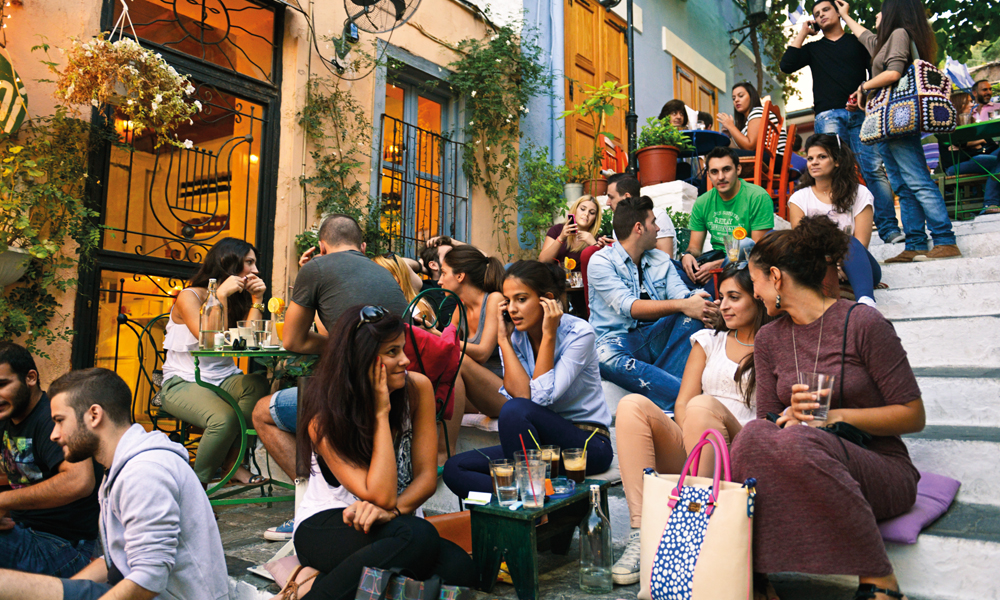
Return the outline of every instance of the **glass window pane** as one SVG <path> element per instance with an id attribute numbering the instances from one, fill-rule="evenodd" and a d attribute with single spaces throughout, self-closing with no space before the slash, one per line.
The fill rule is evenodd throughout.
<path id="1" fill-rule="evenodd" d="M 261 80 L 271 81 L 274 46 L 274 10 L 245 0 L 130 0 L 129 13 L 136 34 L 141 38 L 236 72 Z M 122 4 L 115 1 L 115 19 L 119 19 Z"/>

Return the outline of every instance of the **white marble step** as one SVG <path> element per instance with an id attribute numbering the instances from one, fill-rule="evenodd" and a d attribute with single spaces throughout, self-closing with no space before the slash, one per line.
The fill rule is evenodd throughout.
<path id="1" fill-rule="evenodd" d="M 976 230 L 957 236 L 957 244 L 964 257 L 984 257 L 997 255 L 998 249 L 996 241 L 998 233 L 992 231 L 982 232 Z M 891 244 L 871 244 L 869 249 L 872 254 L 880 263 L 899 254 L 905 249 L 903 243 Z"/>
<path id="2" fill-rule="evenodd" d="M 958 368 L 971 369 L 1000 366 L 1000 317 L 992 316 L 975 317 L 897 320 L 892 323 L 908 355 L 911 366 L 915 368 Z"/>
<path id="3" fill-rule="evenodd" d="M 952 317 L 973 317 L 987 315 L 1000 315 L 1000 281 L 978 283 L 950 283 L 898 289 L 878 290 L 875 297 L 880 311 L 888 320 L 907 319 L 933 318 L 945 315 Z"/>
<path id="4" fill-rule="evenodd" d="M 927 425 L 932 426 L 944 425 L 953 426 L 1000 427 L 1000 368 L 991 372 L 985 372 L 979 376 L 975 373 L 966 373 L 961 376 L 918 376 L 918 383 L 920 387 L 925 408 Z"/>
<path id="5" fill-rule="evenodd" d="M 972 258 L 961 258 L 937 261 L 882 265 L 882 281 L 889 285 L 889 290 L 876 291 L 876 297 L 889 291 L 945 285 L 971 284 L 989 282 L 1000 282 L 1000 255 Z M 1000 240 L 998 240 L 998 253 L 1000 253 Z"/>

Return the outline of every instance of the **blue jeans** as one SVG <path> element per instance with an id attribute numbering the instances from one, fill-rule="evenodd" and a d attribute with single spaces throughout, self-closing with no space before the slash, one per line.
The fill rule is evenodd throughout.
<path id="1" fill-rule="evenodd" d="M 688 277 L 682 265 L 681 261 L 673 260 L 674 267 L 685 285 L 692 291 L 699 289 L 705 290 L 713 299 L 717 298 L 715 287 L 715 278 L 710 278 L 703 284 L 699 284 Z M 700 258 L 704 258 L 706 263 L 721 259 L 723 260 L 721 268 L 727 268 L 731 263 L 724 251 L 716 250 L 712 250 L 704 253 Z M 738 258 L 738 262 L 748 260 L 749 255 L 755 244 L 755 243 L 749 236 L 740 241 L 740 248 Z"/>
<path id="2" fill-rule="evenodd" d="M 850 239 L 849 250 L 843 262 L 843 269 L 854 292 L 856 298 L 867 296 L 874 299 L 873 291 L 875 285 L 881 280 L 881 270 L 877 261 L 858 239 L 852 235 Z"/>
<path id="3" fill-rule="evenodd" d="M 703 328 L 702 322 L 677 312 L 650 323 L 643 323 L 633 330 L 617 335 L 608 335 L 598 341 L 597 348 L 601 377 L 631 392 L 644 395 L 663 410 L 672 411 L 678 394 L 682 376 L 691 347 L 689 337 L 695 332 Z"/>
<path id="4" fill-rule="evenodd" d="M 882 168 L 884 157 L 880 157 L 879 151 L 875 147 L 861 143 L 859 135 L 865 114 L 863 111 L 849 111 L 845 109 L 830 109 L 815 116 L 814 129 L 816 133 L 836 134 L 843 140 L 847 140 L 856 158 L 867 186 L 874 196 L 874 220 L 880 238 L 884 241 L 900 231 L 896 217 L 892 189 L 885 172 Z"/>
<path id="5" fill-rule="evenodd" d="M 937 185 L 931 178 L 919 136 L 913 135 L 887 141 L 879 142 L 878 146 L 893 188 L 899 196 L 902 221 L 905 235 L 905 250 L 922 251 L 927 250 L 927 238 L 925 226 L 929 229 L 935 245 L 954 245 L 956 240 L 943 198 Z"/>
<path id="6" fill-rule="evenodd" d="M 13 529 L 0 532 L 0 568 L 67 578 L 71 577 L 88 565 L 92 557 L 96 540 L 71 542 L 54 535 L 41 532 L 16 524 Z"/>
<path id="7" fill-rule="evenodd" d="M 463 498 L 468 496 L 469 491 L 492 492 L 492 481 L 489 469 L 489 460 L 505 458 L 512 459 L 515 452 L 521 452 L 521 438 L 529 449 L 535 447 L 532 437 L 541 445 L 558 445 L 561 449 L 582 448 L 593 432 L 581 429 L 549 409 L 524 398 L 514 398 L 504 403 L 499 418 L 499 433 L 502 444 L 479 451 L 475 450 L 455 455 L 446 462 L 443 471 L 443 479 L 451 491 Z M 587 444 L 587 475 L 606 472 L 612 463 L 614 451 L 610 439 L 598 433 Z"/>
<path id="8" fill-rule="evenodd" d="M 992 176 L 985 182 L 984 206 L 1000 206 L 1000 180 L 996 179 L 1000 176 L 1000 161 L 998 157 L 1000 150 L 993 154 L 984 154 L 973 157 L 957 165 L 953 165 L 946 170 L 947 175 L 956 175 L 956 169 L 963 175 L 991 174 Z"/>
<path id="9" fill-rule="evenodd" d="M 296 433 L 297 425 L 297 387 L 290 387 L 275 392 L 271 397 L 269 408 L 270 414 L 274 422 L 279 429 L 292 434 Z"/>

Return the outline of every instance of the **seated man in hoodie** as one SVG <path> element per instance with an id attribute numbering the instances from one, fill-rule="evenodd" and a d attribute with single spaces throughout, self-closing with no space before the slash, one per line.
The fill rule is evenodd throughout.
<path id="1" fill-rule="evenodd" d="M 108 471 L 99 491 L 101 544 L 106 553 L 69 580 L 0 569 L 0 600 L 96 600 L 103 597 L 125 600 L 215 600 L 228 598 L 227 572 L 220 535 L 207 497 L 189 464 L 186 450 L 159 432 L 147 432 L 139 425 L 131 425 L 131 391 L 122 379 L 109 369 L 93 368 L 69 373 L 54 381 L 49 389 L 54 427 L 51 438 L 62 447 L 66 461 L 73 463 L 92 458 Z"/>

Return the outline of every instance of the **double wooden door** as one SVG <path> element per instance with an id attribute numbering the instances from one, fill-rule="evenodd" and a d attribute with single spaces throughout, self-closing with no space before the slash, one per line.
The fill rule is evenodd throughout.
<path id="1" fill-rule="evenodd" d="M 586 84 L 595 87 L 607 81 L 627 83 L 627 50 L 625 40 L 626 23 L 618 16 L 604 9 L 594 0 L 565 0 L 564 14 L 565 38 L 565 97 L 567 110 L 585 99 Z M 573 117 L 566 118 L 566 161 L 589 158 L 592 151 L 595 137 L 600 131 L 612 134 L 615 143 L 623 147 L 627 146 L 625 123 L 627 100 L 616 101 L 616 108 L 613 115 L 604 117 L 604 124 L 596 131 L 588 119 Z"/>

